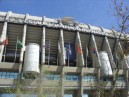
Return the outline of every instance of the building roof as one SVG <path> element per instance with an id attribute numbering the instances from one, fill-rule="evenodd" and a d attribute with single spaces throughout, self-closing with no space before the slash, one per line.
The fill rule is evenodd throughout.
<path id="1" fill-rule="evenodd" d="M 68 30 L 79 31 L 79 32 L 90 33 L 107 36 L 117 38 L 119 37 L 120 33 L 119 33 L 112 29 L 110 30 L 111 29 L 106 29 L 102 27 L 93 26 L 89 24 L 87 24 L 76 22 L 76 20 L 74 20 L 74 19 L 70 17 L 66 17 L 62 19 L 58 18 L 58 19 L 49 18 L 44 16 L 42 17 L 36 16 L 32 16 L 28 14 L 21 14 L 13 13 L 10 11 L 8 12 L 0 12 L 0 21 L 5 21 L 13 23 L 25 24 L 36 25 L 41 26 L 43 25 L 49 27 L 56 28 L 60 28 Z M 9 18 L 7 18 L 8 13 L 10 13 Z M 125 35 L 126 34 L 122 34 L 123 38 Z M 127 33 L 126 36 L 128 36 Z M 65 24 L 64 22 L 65 19 Z"/>

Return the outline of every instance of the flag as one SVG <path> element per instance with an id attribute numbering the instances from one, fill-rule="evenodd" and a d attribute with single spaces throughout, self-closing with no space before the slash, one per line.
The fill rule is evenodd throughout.
<path id="1" fill-rule="evenodd" d="M 86 57 L 88 57 L 88 48 L 86 44 Z"/>
<path id="2" fill-rule="evenodd" d="M 76 37 L 76 49 L 77 53 L 82 54 L 83 54 L 82 49 L 80 45 L 81 45 L 80 42 L 80 38 L 77 38 L 80 36 Z"/>
<path id="3" fill-rule="evenodd" d="M 65 59 L 67 59 L 73 56 L 70 55 L 72 55 L 71 46 L 70 48 L 70 43 L 66 43 L 64 44 L 65 50 Z"/>
<path id="4" fill-rule="evenodd" d="M 50 48 L 51 44 L 51 40 L 50 40 L 44 45 L 43 46 L 43 47 L 48 48 Z"/>
<path id="5" fill-rule="evenodd" d="M 76 47 L 78 53 L 81 54 L 83 53 L 81 48 L 78 44 Z"/>
<path id="6" fill-rule="evenodd" d="M 51 44 L 51 41 L 49 40 L 46 45 L 47 48 L 50 48 Z"/>
<path id="7" fill-rule="evenodd" d="M 8 38 L 6 37 L 7 38 L 3 41 L 2 45 L 6 45 L 4 46 L 8 45 Z"/>
<path id="8" fill-rule="evenodd" d="M 17 47 L 19 48 L 23 48 L 23 46 L 22 42 L 18 39 L 17 40 Z"/>
<path id="9" fill-rule="evenodd" d="M 98 56 L 97 53 L 96 48 L 93 48 L 93 55 L 94 53 L 97 57 Z"/>
<path id="10" fill-rule="evenodd" d="M 72 54 L 70 44 L 68 44 L 66 48 L 65 48 L 69 55 L 71 55 Z"/>

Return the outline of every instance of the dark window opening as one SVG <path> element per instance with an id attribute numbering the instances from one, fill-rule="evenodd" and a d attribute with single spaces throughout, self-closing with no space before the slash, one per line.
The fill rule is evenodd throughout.
<path id="1" fill-rule="evenodd" d="M 2 58 L 2 62 L 6 62 L 19 63 L 20 52 L 14 53 L 16 52 L 8 52 L 4 54 L 3 54 Z"/>
<path id="2" fill-rule="evenodd" d="M 75 68 L 76 64 L 76 54 L 75 47 L 74 43 L 70 43 L 66 42 L 64 44 L 65 52 L 65 56 L 66 66 L 74 66 Z"/>
<path id="3" fill-rule="evenodd" d="M 113 81 L 113 77 L 104 77 L 100 79 L 104 80 L 102 81 Z"/>
<path id="4" fill-rule="evenodd" d="M 87 66 L 88 68 L 92 68 L 93 66 L 92 60 L 91 57 L 87 57 Z"/>
<path id="5" fill-rule="evenodd" d="M 57 65 L 58 61 L 57 63 L 58 60 L 57 59 L 57 54 L 55 54 L 49 53 L 51 54 L 45 53 L 45 64 L 50 65 Z"/>

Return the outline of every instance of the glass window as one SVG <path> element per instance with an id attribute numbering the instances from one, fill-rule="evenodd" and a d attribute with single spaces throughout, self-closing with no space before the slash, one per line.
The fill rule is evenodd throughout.
<path id="1" fill-rule="evenodd" d="M 117 79 L 117 81 L 121 82 L 124 81 L 125 81 L 125 80 L 123 76 L 118 76 Z"/>
<path id="2" fill-rule="evenodd" d="M 10 78 L 17 79 L 18 75 L 18 73 L 10 72 L 0 72 L 0 78 Z"/>
<path id="3" fill-rule="evenodd" d="M 60 75 L 58 74 L 45 74 L 45 79 L 48 80 L 60 80 Z"/>
<path id="4" fill-rule="evenodd" d="M 97 77 L 94 75 L 87 75 L 83 76 L 83 81 L 97 81 Z"/>
<path id="5" fill-rule="evenodd" d="M 66 74 L 65 78 L 66 80 L 75 81 L 79 81 L 80 79 L 79 80 L 79 75 L 73 74 Z"/>

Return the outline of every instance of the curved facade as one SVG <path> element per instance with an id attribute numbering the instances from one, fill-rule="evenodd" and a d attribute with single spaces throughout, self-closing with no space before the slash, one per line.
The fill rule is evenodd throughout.
<path id="1" fill-rule="evenodd" d="M 18 74 L 17 80 L 18 79 L 25 82 L 22 86 L 29 91 L 28 87 L 33 88 L 39 88 L 40 92 L 36 94 L 42 94 L 42 86 L 47 87 L 48 83 L 52 89 L 59 86 L 61 87 L 59 97 L 62 97 L 67 94 L 73 97 L 81 97 L 88 95 L 88 97 L 99 97 L 101 93 L 96 92 L 99 89 L 103 89 L 104 92 L 108 94 L 112 91 L 112 87 L 115 87 L 116 91 L 119 91 L 121 97 L 127 97 L 128 93 L 128 64 L 125 57 L 120 64 L 120 54 L 123 50 L 120 41 L 124 41 L 123 40 L 125 35 L 123 33 L 120 40 L 118 38 L 120 34 L 118 32 L 100 27 L 91 26 L 90 24 L 77 23 L 68 19 L 64 23 L 64 19 L 54 19 L 45 17 L 32 16 L 28 14 L 22 15 L 24 14 L 18 14 L 10 12 L 0 12 L 0 40 L 1 44 L 8 38 L 8 45 L 4 45 L 0 45 L 0 70 L 6 72 L 10 72 L 10 73 L 14 72 Z M 38 44 L 40 48 L 39 53 L 39 59 L 38 56 L 39 64 L 40 74 L 35 77 L 27 79 L 22 76 L 24 64 L 26 59 L 23 54 L 27 52 L 25 48 L 27 44 L 31 44 L 29 43 L 34 43 Z M 99 54 L 100 51 L 105 51 L 108 56 L 110 66 L 112 70 L 113 74 L 112 76 L 102 76 L 102 72 L 101 70 L 102 64 Z M 16 84 L 11 83 L 15 78 L 9 79 L 11 78 L 0 78 L 0 83 L 1 89 L 7 86 L 11 86 Z M 117 68 L 120 68 L 115 86 L 113 84 Z M 19 48 L 17 46 L 17 38 L 22 42 L 23 47 Z M 42 75 L 46 75 L 45 78 L 48 81 L 43 81 L 40 78 L 44 76 Z M 50 72 L 49 74 L 45 74 L 44 71 Z M 35 56 L 33 55 L 29 58 L 35 61 L 31 57 Z M 107 83 L 102 85 L 101 82 Z M 28 84 L 27 82 L 31 79 L 31 80 Z M 107 64 L 104 61 L 103 64 Z M 8 80 L 5 83 L 4 80 Z M 2 90 L 1 93 L 5 93 Z"/>

